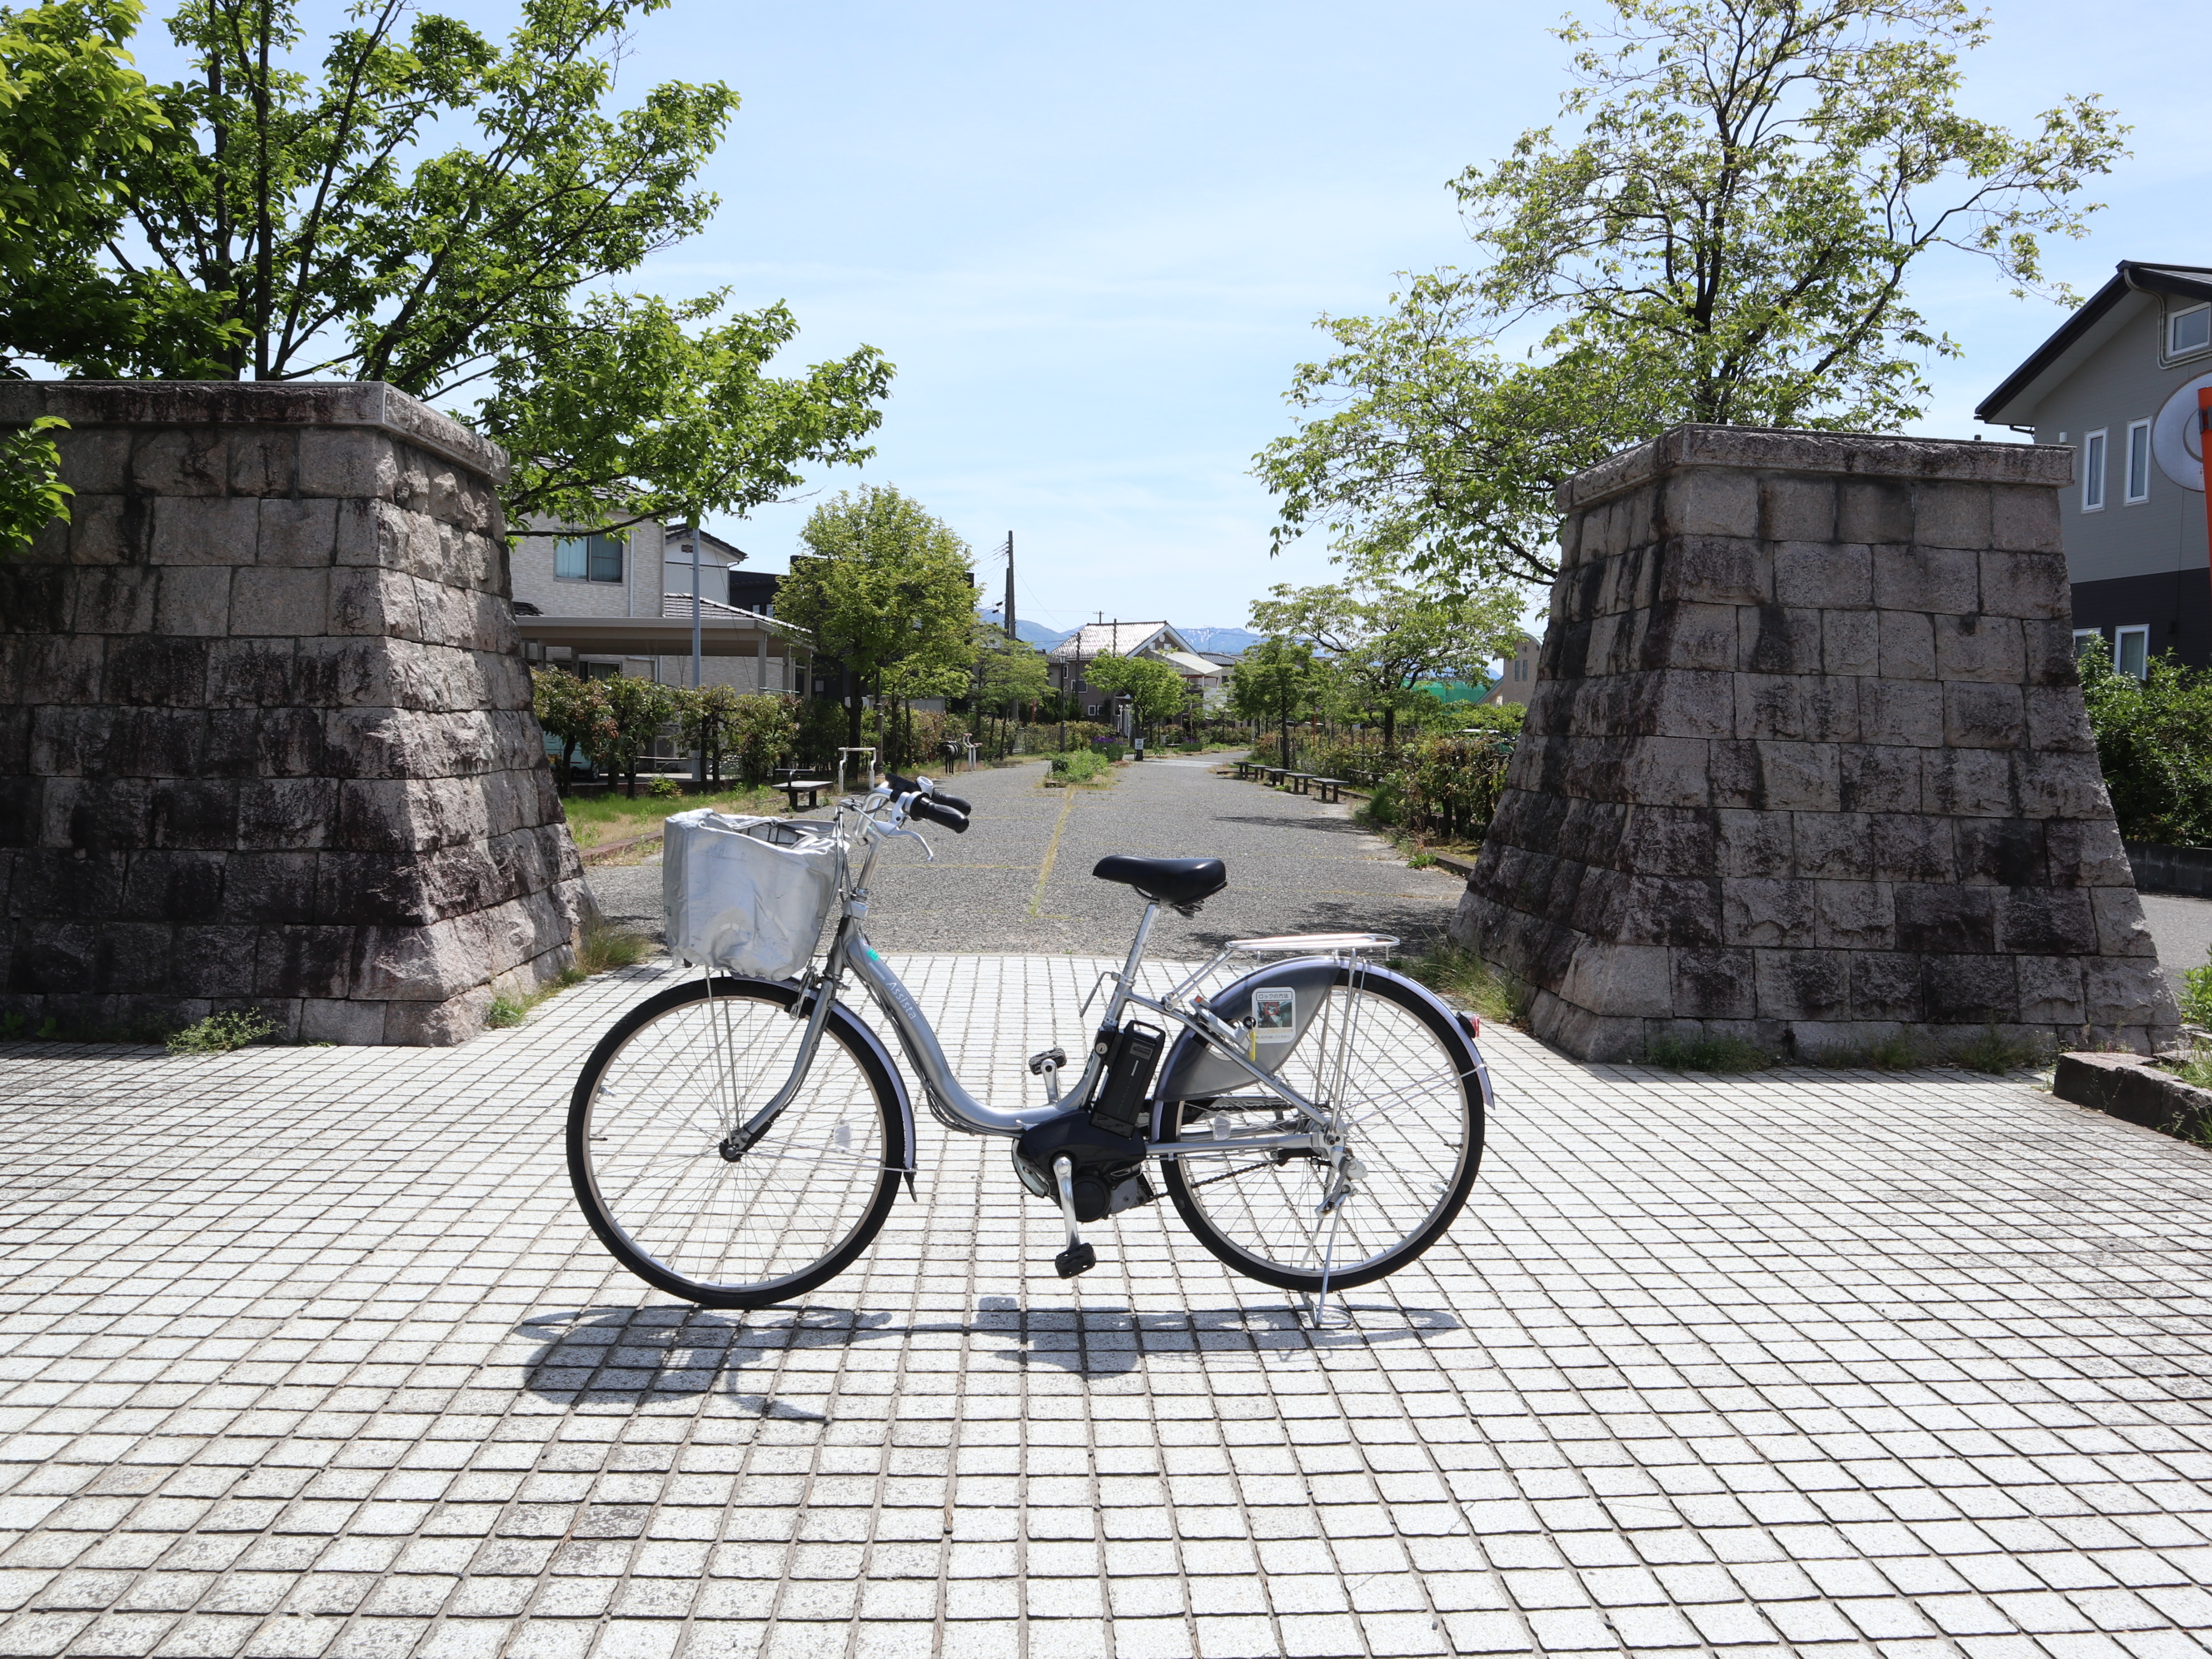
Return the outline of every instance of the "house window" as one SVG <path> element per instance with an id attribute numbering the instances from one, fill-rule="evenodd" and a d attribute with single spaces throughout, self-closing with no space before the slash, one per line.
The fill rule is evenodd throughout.
<path id="1" fill-rule="evenodd" d="M 2212 305 L 2203 305 L 2172 314 L 2168 319 L 2167 356 L 2174 357 L 2199 351 L 2212 344 Z"/>
<path id="2" fill-rule="evenodd" d="M 620 584 L 623 580 L 623 543 L 611 535 L 593 534 L 586 536 L 559 538 L 556 541 L 555 576 L 559 579 Z"/>
<path id="3" fill-rule="evenodd" d="M 2075 629 L 2072 634 L 2074 653 L 2078 659 L 2092 642 L 2102 646 L 2103 635 L 2100 630 Z"/>
<path id="4" fill-rule="evenodd" d="M 2085 512 L 2100 511 L 2105 504 L 2107 431 L 2100 430 L 2085 434 L 2082 448 L 2083 475 L 2082 481 L 2081 510 Z"/>
<path id="5" fill-rule="evenodd" d="M 1528 677 L 1528 660 L 1524 657 L 1516 657 L 1514 662 L 1514 678 L 1517 681 L 1525 681 Z"/>
<path id="6" fill-rule="evenodd" d="M 2118 672 L 2128 674 L 2140 680 L 2146 678 L 2149 629 L 2148 624 L 2118 628 L 2116 631 L 2115 649 L 2115 666 Z"/>
<path id="7" fill-rule="evenodd" d="M 2148 501 L 2149 492 L 2152 422 L 2148 419 L 2130 423 L 2127 432 L 2125 501 L 2130 505 Z"/>

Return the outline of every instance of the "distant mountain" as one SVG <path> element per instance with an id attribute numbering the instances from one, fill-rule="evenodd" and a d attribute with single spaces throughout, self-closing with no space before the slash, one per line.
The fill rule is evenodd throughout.
<path id="1" fill-rule="evenodd" d="M 1196 650 L 1214 652 L 1224 654 L 1238 654 L 1260 641 L 1264 636 L 1241 628 L 1178 627 L 1177 630 Z"/>
<path id="2" fill-rule="evenodd" d="M 1023 619 L 1017 616 L 1015 635 L 1022 641 L 1047 650 L 1066 638 L 1074 630 L 1053 630 L 1034 622 Z M 979 613 L 980 619 L 987 623 L 1002 625 L 1001 614 L 996 607 L 982 609 Z"/>

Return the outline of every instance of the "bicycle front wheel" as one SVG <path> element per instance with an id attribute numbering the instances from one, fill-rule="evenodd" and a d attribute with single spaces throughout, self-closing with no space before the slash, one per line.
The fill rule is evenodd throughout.
<path id="1" fill-rule="evenodd" d="M 729 978 L 689 981 L 647 1000 L 617 1023 L 588 1060 L 573 1093 L 568 1126 L 568 1158 L 577 1200 L 597 1236 L 614 1256 L 646 1283 L 706 1308 L 760 1308 L 805 1294 L 843 1271 L 883 1226 L 908 1158 L 906 1127 L 891 1076 L 851 1016 L 835 1009 L 801 1089 L 760 1140 L 733 1160 L 724 1155 L 725 1139 L 763 1108 L 789 1077 L 805 1027 L 793 987 Z"/>
<path id="2" fill-rule="evenodd" d="M 1346 967 L 1278 1074 L 1306 1101 L 1330 1107 L 1350 1163 L 1346 1170 L 1303 1148 L 1163 1158 L 1165 1186 L 1184 1222 L 1206 1249 L 1232 1268 L 1270 1285 L 1309 1292 L 1364 1285 L 1405 1267 L 1439 1238 L 1464 1206 L 1480 1164 L 1483 1131 L 1480 1085 L 1462 1068 L 1462 1048 L 1434 1005 L 1395 981 Z M 1224 1133 L 1282 1133 L 1307 1127 L 1291 1108 L 1257 1085 L 1207 1099 L 1172 1103 L 1163 1111 L 1161 1141 L 1206 1141 L 1220 1122 Z"/>

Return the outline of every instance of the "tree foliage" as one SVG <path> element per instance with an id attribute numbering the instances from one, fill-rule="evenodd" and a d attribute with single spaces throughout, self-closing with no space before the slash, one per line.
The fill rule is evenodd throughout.
<path id="1" fill-rule="evenodd" d="M 1132 720 L 1137 731 L 1146 732 L 1182 712 L 1190 694 L 1184 678 L 1171 665 L 1155 658 L 1103 653 L 1085 665 L 1084 678 L 1092 687 L 1112 695 L 1128 694 Z"/>
<path id="2" fill-rule="evenodd" d="M 68 501 L 74 493 L 62 479 L 59 452 L 50 432 L 68 423 L 55 416 L 40 416 L 29 426 L 0 437 L 0 558 L 22 552 L 55 519 L 68 520 Z"/>
<path id="3" fill-rule="evenodd" d="M 1512 590 L 1496 588 L 1469 593 L 1439 593 L 1368 572 L 1344 583 L 1297 588 L 1279 583 L 1251 607 L 1250 626 L 1271 635 L 1310 641 L 1326 652 L 1325 666 L 1353 718 L 1382 722 L 1386 751 L 1395 747 L 1397 719 L 1429 696 L 1418 689 L 1424 681 L 1478 678 L 1492 660 L 1510 652 L 1520 635 L 1521 599 Z"/>
<path id="4" fill-rule="evenodd" d="M 2090 641 L 2078 658 L 2083 693 L 2107 789 L 2122 835 L 2128 839 L 2175 846 L 2212 847 L 2212 670 L 2190 670 L 2169 653 L 2149 659 L 2143 680 L 2115 670 L 2104 643 Z"/>
<path id="5" fill-rule="evenodd" d="M 1291 765 L 1291 721 L 1304 718 L 1314 705 L 1324 681 L 1310 646 L 1297 641 L 1273 636 L 1249 647 L 1232 667 L 1230 702 L 1232 712 L 1247 720 L 1274 722 L 1279 726 L 1283 766 Z"/>
<path id="6" fill-rule="evenodd" d="M 2087 185 L 2122 155 L 2123 127 L 2095 97 L 2063 99 L 2021 135 L 1960 112 L 1959 53 L 1986 39 L 1987 20 L 1954 0 L 1613 0 L 1607 26 L 1567 25 L 1577 81 L 1563 104 L 1579 131 L 1528 131 L 1495 167 L 1468 168 L 1454 185 L 1485 264 L 1415 278 L 1382 317 L 1324 319 L 1340 351 L 1297 371 L 1289 397 L 1300 424 L 1257 457 L 1257 472 L 1283 499 L 1276 541 L 1326 527 L 1347 551 L 1467 581 L 1549 579 L 1552 486 L 1605 453 L 1682 422 L 1889 430 L 1917 416 L 1927 395 L 1922 365 L 1958 349 L 1911 305 L 1905 281 L 1912 263 L 1941 248 L 1979 258 L 2016 294 L 2046 289 L 2041 255 L 2047 239 L 2082 234 Z M 1524 323 L 1542 330 L 1525 360 L 1508 356 L 1500 337 Z"/>
<path id="7" fill-rule="evenodd" d="M 995 624 L 978 623 L 976 632 L 979 673 L 977 696 L 982 708 L 1010 716 L 1022 708 L 1042 702 L 1050 692 L 1048 666 L 1043 653 L 1026 642 L 1008 639 Z"/>
<path id="8" fill-rule="evenodd" d="M 974 603 L 970 549 L 953 531 L 893 486 L 863 486 L 818 505 L 800 533 L 809 552 L 793 556 L 777 599 L 781 617 L 812 635 L 817 652 L 840 663 L 850 676 L 847 693 L 849 740 L 857 745 L 863 694 L 896 697 L 957 696 L 967 689 L 975 649 L 971 638 Z"/>
<path id="9" fill-rule="evenodd" d="M 520 23 L 502 44 L 459 19 L 384 0 L 356 5 L 311 73 L 295 0 L 182 0 L 168 27 L 192 64 L 188 79 L 128 96 L 121 50 L 137 11 L 119 0 L 76 0 L 8 18 L 0 66 L 18 81 L 42 59 L 21 45 L 34 20 L 63 19 L 80 81 L 102 87 L 115 115 L 77 148 L 81 233 L 58 239 L 29 270 L 9 266 L 0 306 L 0 356 L 36 357 L 91 378 L 344 378 L 386 381 L 416 397 L 448 402 L 476 388 L 471 421 L 514 456 L 509 517 L 540 514 L 582 530 L 749 507 L 792 488 L 800 463 L 863 459 L 891 370 L 869 347 L 787 379 L 766 373 L 797 329 L 783 306 L 726 316 L 726 290 L 680 303 L 586 288 L 627 272 L 703 227 L 717 204 L 695 184 L 738 101 L 722 83 L 656 85 L 632 108 L 609 110 L 622 39 L 668 0 L 522 0 Z"/>

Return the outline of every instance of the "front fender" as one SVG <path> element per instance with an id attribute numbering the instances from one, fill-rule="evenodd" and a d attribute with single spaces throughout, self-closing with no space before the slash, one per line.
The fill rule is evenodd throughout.
<path id="1" fill-rule="evenodd" d="M 1255 992 L 1284 987 L 1296 993 L 1295 1024 L 1285 1038 L 1271 1039 L 1261 1032 L 1257 1064 L 1277 1071 L 1305 1034 L 1311 1010 L 1319 1006 L 1318 994 L 1334 986 L 1345 964 L 1339 958 L 1299 958 L 1257 969 L 1204 1000 L 1218 1018 L 1233 1024 L 1248 1017 Z M 1229 1091 L 1251 1082 L 1248 1074 L 1213 1051 L 1212 1044 L 1186 1027 L 1178 1036 L 1164 1066 L 1153 1105 L 1152 1139 L 1160 1138 L 1166 1108 L 1171 1103 Z M 1476 1078 L 1486 1116 L 1492 1107 L 1492 1085 L 1478 1046 L 1462 1016 L 1422 983 L 1388 968 L 1364 966 L 1357 973 L 1362 981 L 1388 980 L 1431 1006 L 1440 1018 L 1461 1063 L 1461 1075 Z"/>
<path id="2" fill-rule="evenodd" d="M 910 1183 L 916 1169 L 917 1141 L 915 1118 L 911 1098 L 901 1070 L 876 1032 L 842 1004 L 831 1011 L 830 1021 L 873 1054 L 890 1081 L 902 1120 L 905 1148 L 905 1158 L 902 1171 Z"/>

